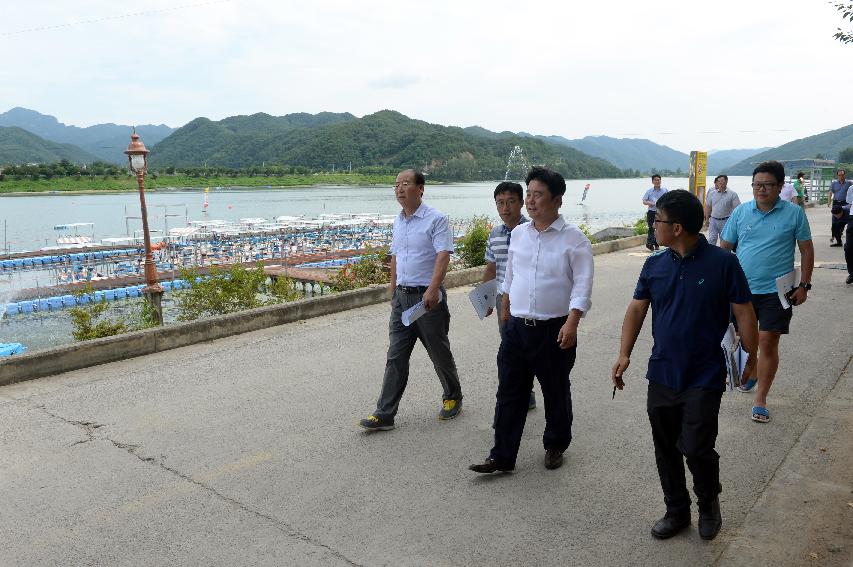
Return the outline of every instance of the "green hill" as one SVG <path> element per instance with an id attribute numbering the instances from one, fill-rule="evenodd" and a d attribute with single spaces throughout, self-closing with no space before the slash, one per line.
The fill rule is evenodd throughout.
<path id="1" fill-rule="evenodd" d="M 791 160 L 816 158 L 819 154 L 828 159 L 836 160 L 840 152 L 849 147 L 853 147 L 853 124 L 841 128 L 796 140 L 749 157 L 732 166 L 726 173 L 733 175 L 751 175 L 756 163 L 768 160 Z"/>
<path id="2" fill-rule="evenodd" d="M 509 155 L 514 145 L 521 146 L 530 164 L 547 164 L 571 178 L 620 177 L 624 173 L 608 162 L 587 155 L 575 149 L 543 140 L 507 133 L 496 134 L 483 129 L 466 129 L 437 125 L 409 118 L 395 111 L 385 110 L 360 118 L 347 114 L 290 115 L 278 117 L 260 114 L 230 118 L 216 122 L 203 118 L 195 119 L 152 148 L 151 162 L 160 166 L 188 167 L 200 165 L 234 167 L 248 167 L 262 164 L 296 166 L 325 169 L 381 170 L 386 171 L 417 166 L 436 179 L 470 180 L 503 178 Z"/>
<path id="3" fill-rule="evenodd" d="M 127 158 L 123 153 L 130 140 L 131 126 L 108 123 L 95 125 L 83 128 L 75 126 L 70 126 L 60 122 L 53 116 L 42 114 L 36 111 L 20 107 L 16 107 L 0 114 L 0 126 L 13 126 L 21 128 L 46 140 L 63 144 L 73 144 L 92 155 L 98 160 L 110 163 L 124 164 Z M 143 124 L 136 127 L 143 141 L 150 147 L 170 134 L 174 129 L 165 125 Z"/>
<path id="4" fill-rule="evenodd" d="M 46 140 L 18 127 L 6 127 L 0 126 L 0 164 L 49 163 L 59 162 L 64 159 L 76 164 L 90 163 L 98 160 L 95 156 L 74 145 L 54 142 Z"/>

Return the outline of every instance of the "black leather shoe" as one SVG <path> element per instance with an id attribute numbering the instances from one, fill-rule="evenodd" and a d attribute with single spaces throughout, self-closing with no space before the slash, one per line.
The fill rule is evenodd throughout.
<path id="1" fill-rule="evenodd" d="M 672 537 L 690 525 L 690 518 L 689 513 L 685 515 L 677 515 L 668 513 L 655 523 L 651 530 L 651 535 L 657 539 L 666 539 Z"/>
<path id="2" fill-rule="evenodd" d="M 842 245 L 842 243 L 841 242 L 837 242 L 833 244 L 830 244 L 830 247 L 841 247 Z"/>
<path id="3" fill-rule="evenodd" d="M 545 468 L 551 470 L 556 469 L 562 466 L 563 462 L 563 456 L 562 452 L 555 450 L 550 449 L 546 451 L 544 460 Z"/>
<path id="4" fill-rule="evenodd" d="M 510 467 L 508 468 L 500 466 L 496 461 L 488 457 L 482 464 L 473 464 L 469 466 L 469 470 L 479 473 L 485 474 L 499 472 L 507 472 L 512 471 L 514 467 Z"/>
<path id="5" fill-rule="evenodd" d="M 699 509 L 698 528 L 700 536 L 703 540 L 711 540 L 716 537 L 721 528 L 722 522 L 721 514 L 720 510 L 719 499 L 715 498 L 713 502 L 709 505 L 700 505 Z"/>
<path id="6" fill-rule="evenodd" d="M 853 284 L 853 273 L 846 278 L 845 283 L 849 285 L 849 284 Z"/>

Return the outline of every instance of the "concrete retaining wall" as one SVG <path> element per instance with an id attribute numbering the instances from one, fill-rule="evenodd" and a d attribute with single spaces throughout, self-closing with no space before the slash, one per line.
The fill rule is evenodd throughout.
<path id="1" fill-rule="evenodd" d="M 180 323 L 109 337 L 76 343 L 0 359 L 0 386 L 162 351 L 329 314 L 388 301 L 388 286 L 378 285 L 367 288 L 307 299 L 194 321 Z M 481 281 L 483 267 L 448 272 L 444 285 L 449 288 L 468 285 Z M 641 245 L 645 240 L 645 235 L 593 244 L 593 254 L 598 255 Z"/>

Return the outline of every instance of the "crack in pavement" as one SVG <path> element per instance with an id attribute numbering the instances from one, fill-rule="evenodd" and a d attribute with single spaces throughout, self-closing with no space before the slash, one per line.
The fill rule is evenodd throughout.
<path id="1" fill-rule="evenodd" d="M 311 546 L 323 549 L 348 565 L 355 567 L 364 567 L 328 545 L 314 540 L 309 536 L 301 533 L 291 525 L 272 516 L 253 509 L 235 498 L 228 496 L 176 469 L 165 464 L 163 455 L 158 459 L 140 453 L 141 445 L 116 441 L 104 434 L 96 435 L 97 431 L 106 426 L 95 422 L 72 420 L 57 414 L 49 410 L 43 405 L 31 406 L 54 418 L 67 424 L 76 426 L 84 431 L 86 439 L 72 443 L 70 447 L 98 440 L 107 441 L 117 448 L 140 460 L 144 463 L 156 465 L 161 469 L 212 494 L 218 498 L 236 507 L 249 514 L 267 521 L 272 524 L 275 529 L 288 536 L 303 542 Z"/>

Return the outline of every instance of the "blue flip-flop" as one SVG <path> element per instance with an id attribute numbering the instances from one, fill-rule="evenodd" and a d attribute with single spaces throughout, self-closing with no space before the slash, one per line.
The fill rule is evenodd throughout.
<path id="1" fill-rule="evenodd" d="M 752 406 L 752 412 L 751 419 L 756 422 L 762 423 L 766 423 L 770 421 L 770 417 L 769 412 L 766 407 L 756 406 Z"/>
<path id="2" fill-rule="evenodd" d="M 757 383 L 757 379 L 751 378 L 741 385 L 736 386 L 737 390 L 742 393 L 747 393 L 753 390 L 753 389 Z"/>

